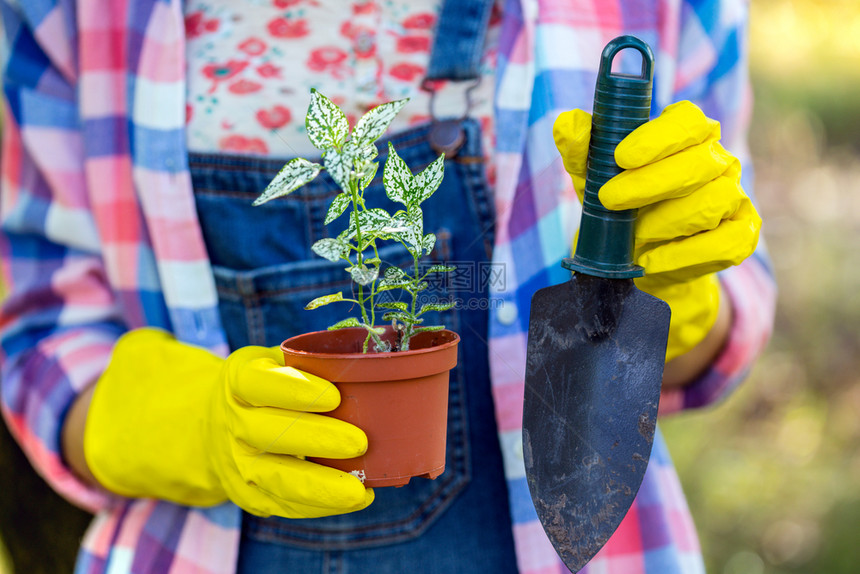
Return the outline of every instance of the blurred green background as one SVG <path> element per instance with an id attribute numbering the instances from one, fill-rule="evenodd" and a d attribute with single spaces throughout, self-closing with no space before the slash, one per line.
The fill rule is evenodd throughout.
<path id="1" fill-rule="evenodd" d="M 860 20 L 859 0 L 752 0 L 750 57 L 757 100 L 751 140 L 756 169 L 756 192 L 765 223 L 763 232 L 774 261 L 781 294 L 772 344 L 745 384 L 721 405 L 665 419 L 663 427 L 699 531 L 709 574 L 855 574 L 860 571 L 860 267 L 854 251 L 860 247 Z M 5 435 L 0 437 L 0 527 L 20 573 L 67 573 L 87 516 L 63 503 L 39 481 L 9 474 L 10 459 L 23 465 L 20 453 Z M 40 500 L 39 508 L 21 508 L 16 499 Z M 12 572 L 0 548 L 0 574 Z"/>
<path id="2" fill-rule="evenodd" d="M 663 428 L 696 522 L 709 574 L 855 574 L 860 572 L 860 265 L 860 155 L 860 3 L 856 0 L 752 0 L 750 53 L 756 100 L 751 142 L 756 172 L 756 192 L 779 287 L 779 301 L 774 335 L 768 350 L 744 385 L 722 404 L 700 412 L 682 414 L 664 421 Z"/>

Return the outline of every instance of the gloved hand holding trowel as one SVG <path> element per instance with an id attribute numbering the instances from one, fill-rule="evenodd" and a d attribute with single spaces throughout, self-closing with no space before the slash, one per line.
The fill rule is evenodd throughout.
<path id="1" fill-rule="evenodd" d="M 684 383 L 709 364 L 728 334 L 730 310 L 720 289 L 716 273 L 749 257 L 757 246 L 761 219 L 740 184 L 740 162 L 720 145 L 720 125 L 687 100 L 667 107 L 660 116 L 637 129 L 619 144 L 614 154 L 618 165 L 626 170 L 608 182 L 600 191 L 600 200 L 607 208 L 615 210 L 638 208 L 639 212 L 635 227 L 635 262 L 644 268 L 646 276 L 634 279 L 638 288 L 667 302 L 671 308 L 671 320 L 666 358 L 665 381 Z M 559 115 L 554 126 L 555 141 L 578 196 L 583 197 L 592 117 L 581 109 Z M 672 361 L 704 343 L 699 364 L 684 363 L 684 372 L 672 376 Z M 718 325 L 720 311 L 723 319 Z"/>
<path id="2" fill-rule="evenodd" d="M 596 85 L 593 117 L 579 109 L 559 115 L 554 127 L 555 140 L 584 208 L 573 255 L 561 264 L 572 273 L 568 282 L 537 290 L 531 301 L 523 419 L 523 447 L 527 480 L 537 514 L 556 551 L 572 572 L 578 571 L 606 544 L 631 507 L 642 482 L 652 450 L 662 385 L 687 385 L 712 364 L 728 338 L 732 318 L 715 273 L 748 258 L 757 246 L 761 219 L 740 186 L 740 162 L 719 144 L 720 126 L 689 101 L 669 105 L 656 120 L 649 121 L 654 58 L 649 46 L 634 36 L 621 36 L 611 41 L 603 51 Z M 614 57 L 627 48 L 642 55 L 641 74 L 634 75 L 612 72 Z"/>

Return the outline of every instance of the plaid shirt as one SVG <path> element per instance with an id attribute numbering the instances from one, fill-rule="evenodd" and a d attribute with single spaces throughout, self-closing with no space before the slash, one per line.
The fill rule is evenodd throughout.
<path id="1" fill-rule="evenodd" d="M 195 213 L 184 144 L 185 48 L 181 0 L 6 0 L 2 7 L 10 53 L 5 76 L 0 250 L 8 295 L 0 314 L 3 416 L 35 466 L 58 492 L 97 515 L 84 541 L 77 569 L 81 573 L 231 572 L 235 568 L 241 513 L 231 503 L 209 509 L 185 508 L 161 501 L 117 499 L 77 482 L 60 455 L 60 431 L 65 413 L 80 391 L 95 381 L 108 361 L 114 340 L 125 330 L 150 324 L 172 330 L 180 340 L 226 353 L 211 270 Z M 539 525 L 526 488 L 520 442 L 525 346 L 530 295 L 537 289 L 566 279 L 560 266 L 578 221 L 579 206 L 554 146 L 550 128 L 558 112 L 575 107 L 590 109 L 599 54 L 607 41 L 623 32 L 636 34 L 656 49 L 655 113 L 673 101 L 689 98 L 722 123 L 724 144 L 748 164 L 745 137 L 750 111 L 745 45 L 746 3 L 742 0 L 509 0 L 505 7 L 496 77 L 497 175 L 497 236 L 494 259 L 507 267 L 506 285 L 491 295 L 507 303 L 491 317 L 490 348 L 494 397 L 507 476 L 520 571 L 528 574 L 565 572 Z M 619 530 L 586 569 L 589 574 L 703 572 L 694 526 L 660 435 L 641 490 Z M 741 380 L 769 337 L 776 291 L 762 246 L 752 258 L 720 275 L 734 307 L 730 342 L 708 371 L 688 388 L 665 392 L 660 405 L 663 413 L 705 405 L 723 396 Z M 751 190 L 751 169 L 744 170 L 745 189 Z"/>

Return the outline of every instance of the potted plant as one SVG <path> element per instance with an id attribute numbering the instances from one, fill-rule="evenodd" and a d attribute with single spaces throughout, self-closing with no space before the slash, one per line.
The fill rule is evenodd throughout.
<path id="1" fill-rule="evenodd" d="M 342 190 L 332 201 L 325 218 L 327 226 L 348 212 L 348 227 L 336 237 L 323 238 L 312 245 L 313 252 L 332 262 L 342 262 L 355 288 L 348 298 L 341 292 L 318 297 L 306 305 L 308 310 L 343 301 L 353 306 L 358 316 L 347 317 L 324 330 L 292 337 L 281 344 L 287 364 L 334 382 L 341 394 L 341 405 L 329 414 L 362 428 L 368 436 L 368 450 L 364 456 L 346 460 L 314 459 L 321 463 L 355 474 L 368 486 L 405 486 L 414 475 L 435 478 L 444 471 L 449 371 L 456 365 L 459 336 L 440 325 L 424 325 L 425 313 L 450 309 L 454 303 L 420 302 L 420 294 L 429 287 L 427 276 L 453 271 L 454 267 L 437 264 L 423 270 L 418 262 L 435 247 L 436 236 L 424 232 L 421 204 L 432 196 L 444 178 L 443 154 L 418 174 L 413 174 L 390 143 L 382 182 L 388 199 L 403 206 L 393 213 L 365 204 L 364 193 L 378 171 L 376 140 L 384 133 L 407 99 L 386 103 L 369 110 L 350 131 L 345 112 L 320 93 L 313 89 L 306 119 L 308 138 L 322 153 L 322 165 L 299 157 L 288 161 L 253 204 L 258 205 L 293 192 L 326 170 Z M 387 242 L 400 243 L 412 256 L 412 269 L 384 265 L 378 254 L 380 245 Z M 395 292 L 404 297 L 380 297 Z"/>

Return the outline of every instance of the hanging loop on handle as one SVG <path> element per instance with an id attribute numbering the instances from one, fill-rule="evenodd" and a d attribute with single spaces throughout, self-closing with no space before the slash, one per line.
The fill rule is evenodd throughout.
<path id="1" fill-rule="evenodd" d="M 596 85 L 582 214 L 576 251 L 574 258 L 566 258 L 562 264 L 566 269 L 594 276 L 609 278 L 632 278 L 644 275 L 642 268 L 633 264 L 634 225 L 638 210 L 634 209 L 617 211 L 609 210 L 599 202 L 598 190 L 610 179 L 623 171 L 615 162 L 614 152 L 617 145 L 632 131 L 649 120 L 651 103 L 654 57 L 649 45 L 633 36 L 621 36 L 608 43 L 602 54 Z M 642 55 L 642 67 L 639 75 L 612 73 L 612 63 L 616 56 L 624 49 L 635 49 Z"/>

